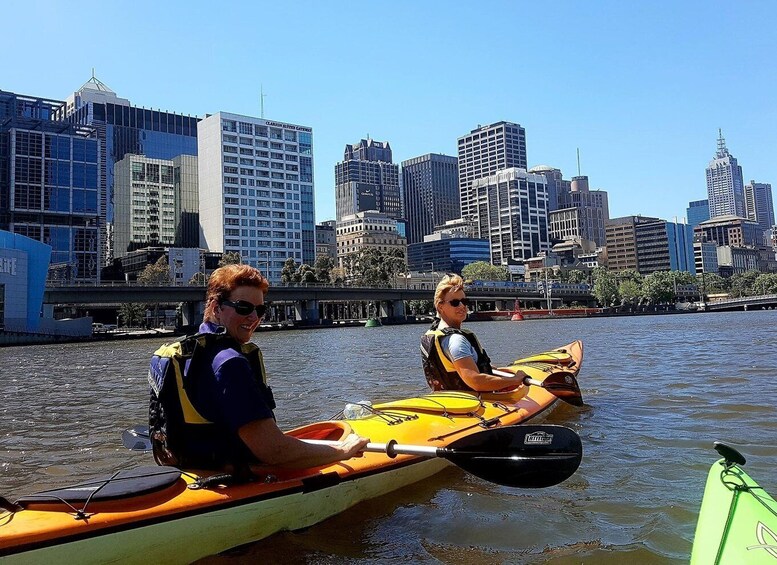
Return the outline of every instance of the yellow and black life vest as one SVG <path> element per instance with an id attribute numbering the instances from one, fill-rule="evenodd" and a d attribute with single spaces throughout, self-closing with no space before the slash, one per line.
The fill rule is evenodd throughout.
<path id="1" fill-rule="evenodd" d="M 270 410 L 276 408 L 270 387 L 266 383 L 266 373 L 260 348 L 251 343 L 239 345 L 225 333 L 201 333 L 185 337 L 172 343 L 162 345 L 153 353 L 148 374 L 148 381 L 150 386 L 149 425 L 154 458 L 159 465 L 182 466 L 219 467 L 227 463 L 240 463 L 236 461 L 223 461 L 223 446 L 227 443 L 224 429 L 203 416 L 193 402 L 189 393 L 203 374 L 212 374 L 212 368 L 203 366 L 212 362 L 214 351 L 220 351 L 228 347 L 237 347 L 250 363 L 253 375 Z M 192 454 L 191 446 L 196 446 L 196 455 Z"/>
<path id="2" fill-rule="evenodd" d="M 429 386 L 434 390 L 474 390 L 462 380 L 452 361 L 445 353 L 440 342 L 445 336 L 456 334 L 464 336 L 474 348 L 478 355 L 476 362 L 478 369 L 481 373 L 492 374 L 491 361 L 477 339 L 474 333 L 468 330 L 447 327 L 441 330 L 437 328 L 438 320 L 432 326 L 421 338 L 421 348 L 423 368 Z"/>

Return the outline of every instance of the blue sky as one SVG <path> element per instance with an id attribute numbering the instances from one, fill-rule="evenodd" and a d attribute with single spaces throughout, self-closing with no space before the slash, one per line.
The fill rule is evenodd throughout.
<path id="1" fill-rule="evenodd" d="M 527 1 L 439 2 L 406 1 L 346 3 L 320 1 L 230 2 L 57 2 L 5 0 L 3 31 L 4 52 L 0 69 L 0 89 L 62 100 L 90 78 L 93 67 L 97 77 L 132 104 L 200 116 L 221 111 L 260 116 L 260 89 L 265 92 L 265 118 L 313 126 L 317 221 L 334 218 L 334 164 L 342 158 L 344 145 L 368 136 L 391 144 L 396 162 L 430 152 L 456 155 L 456 139 L 480 125 L 508 119 L 526 127 L 529 166 L 544 164 L 560 168 L 567 179 L 577 173 L 576 149 L 580 148 L 581 172 L 589 176 L 591 187 L 608 191 L 611 217 L 640 214 L 670 219 L 683 217 L 689 200 L 706 199 L 705 168 L 714 155 L 718 128 L 722 128 L 729 149 L 743 168 L 745 179 L 777 184 L 777 119 L 775 62 L 777 58 L 777 1 Z"/>

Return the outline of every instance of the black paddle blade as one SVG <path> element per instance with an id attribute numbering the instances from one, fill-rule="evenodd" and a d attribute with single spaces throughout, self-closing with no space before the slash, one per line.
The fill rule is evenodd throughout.
<path id="1" fill-rule="evenodd" d="M 132 428 L 125 430 L 122 434 L 123 445 L 128 449 L 135 451 L 150 451 L 152 447 L 151 441 L 149 435 L 149 427 L 144 425 L 139 425 Z"/>
<path id="2" fill-rule="evenodd" d="M 555 425 L 516 425 L 486 430 L 457 440 L 445 448 L 439 448 L 438 454 L 465 470 L 485 480 L 506 486 L 521 488 L 542 488 L 555 485 L 569 478 L 578 468 L 582 459 L 582 443 L 577 433 L 567 427 Z"/>
<path id="3" fill-rule="evenodd" d="M 552 373 L 542 381 L 542 387 L 561 400 L 575 406 L 584 406 L 582 394 L 575 376 L 572 372 L 561 371 Z"/>

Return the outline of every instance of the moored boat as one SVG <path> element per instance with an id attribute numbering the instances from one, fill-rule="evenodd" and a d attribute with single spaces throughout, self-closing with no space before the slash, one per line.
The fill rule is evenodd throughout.
<path id="1" fill-rule="evenodd" d="M 365 416 L 358 419 L 339 419 L 303 426 L 288 433 L 305 440 L 330 441 L 343 438 L 353 431 L 384 445 L 383 451 L 313 469 L 259 468 L 259 481 L 234 483 L 218 473 L 160 467 L 139 468 L 73 487 L 42 492 L 5 504 L 5 513 L 0 515 L 0 558 L 7 563 L 185 563 L 266 537 L 279 531 L 306 528 L 365 500 L 377 497 L 433 475 L 452 462 L 490 480 L 509 459 L 510 475 L 502 485 L 537 487 L 555 484 L 573 473 L 580 461 L 579 437 L 572 448 L 560 441 L 575 433 L 558 426 L 512 426 L 524 423 L 552 407 L 559 397 L 577 405 L 581 403 L 575 379 L 582 362 L 582 343 L 576 342 L 562 348 L 516 361 L 509 369 L 525 371 L 529 379 L 511 391 L 475 394 L 455 391 L 444 391 L 365 407 Z M 500 447 L 494 452 L 499 433 L 521 445 Z M 486 434 L 487 440 L 479 442 L 477 434 Z M 438 455 L 419 454 L 430 449 Z"/>
<path id="2" fill-rule="evenodd" d="M 723 458 L 712 465 L 706 483 L 695 534 L 690 563 L 694 565 L 751 565 L 777 563 L 777 502 L 742 469 L 745 459 L 738 451 L 717 441 L 714 446 Z"/>

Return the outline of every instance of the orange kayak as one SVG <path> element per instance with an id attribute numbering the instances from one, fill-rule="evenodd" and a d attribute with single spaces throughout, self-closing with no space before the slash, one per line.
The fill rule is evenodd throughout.
<path id="1" fill-rule="evenodd" d="M 377 497 L 431 476 L 451 463 L 444 457 L 370 451 L 356 458 L 318 468 L 295 470 L 265 467 L 259 481 L 225 485 L 216 477 L 210 485 L 206 483 L 215 473 L 160 467 L 148 467 L 127 471 L 101 481 L 40 493 L 8 503 L 0 515 L 0 559 L 5 563 L 186 563 L 287 530 L 303 529 L 341 512 L 362 501 Z M 558 400 L 557 392 L 543 386 L 543 381 L 558 381 L 559 375 L 575 381 L 583 359 L 582 343 L 578 341 L 511 366 L 529 375 L 533 384 L 522 384 L 510 392 L 472 394 L 467 392 L 443 391 L 374 405 L 360 418 L 319 422 L 287 432 L 303 439 L 338 440 L 354 432 L 379 442 L 445 449 L 475 434 L 525 423 L 553 406 Z M 543 442 L 548 434 L 542 431 L 526 435 L 526 442 Z"/>

